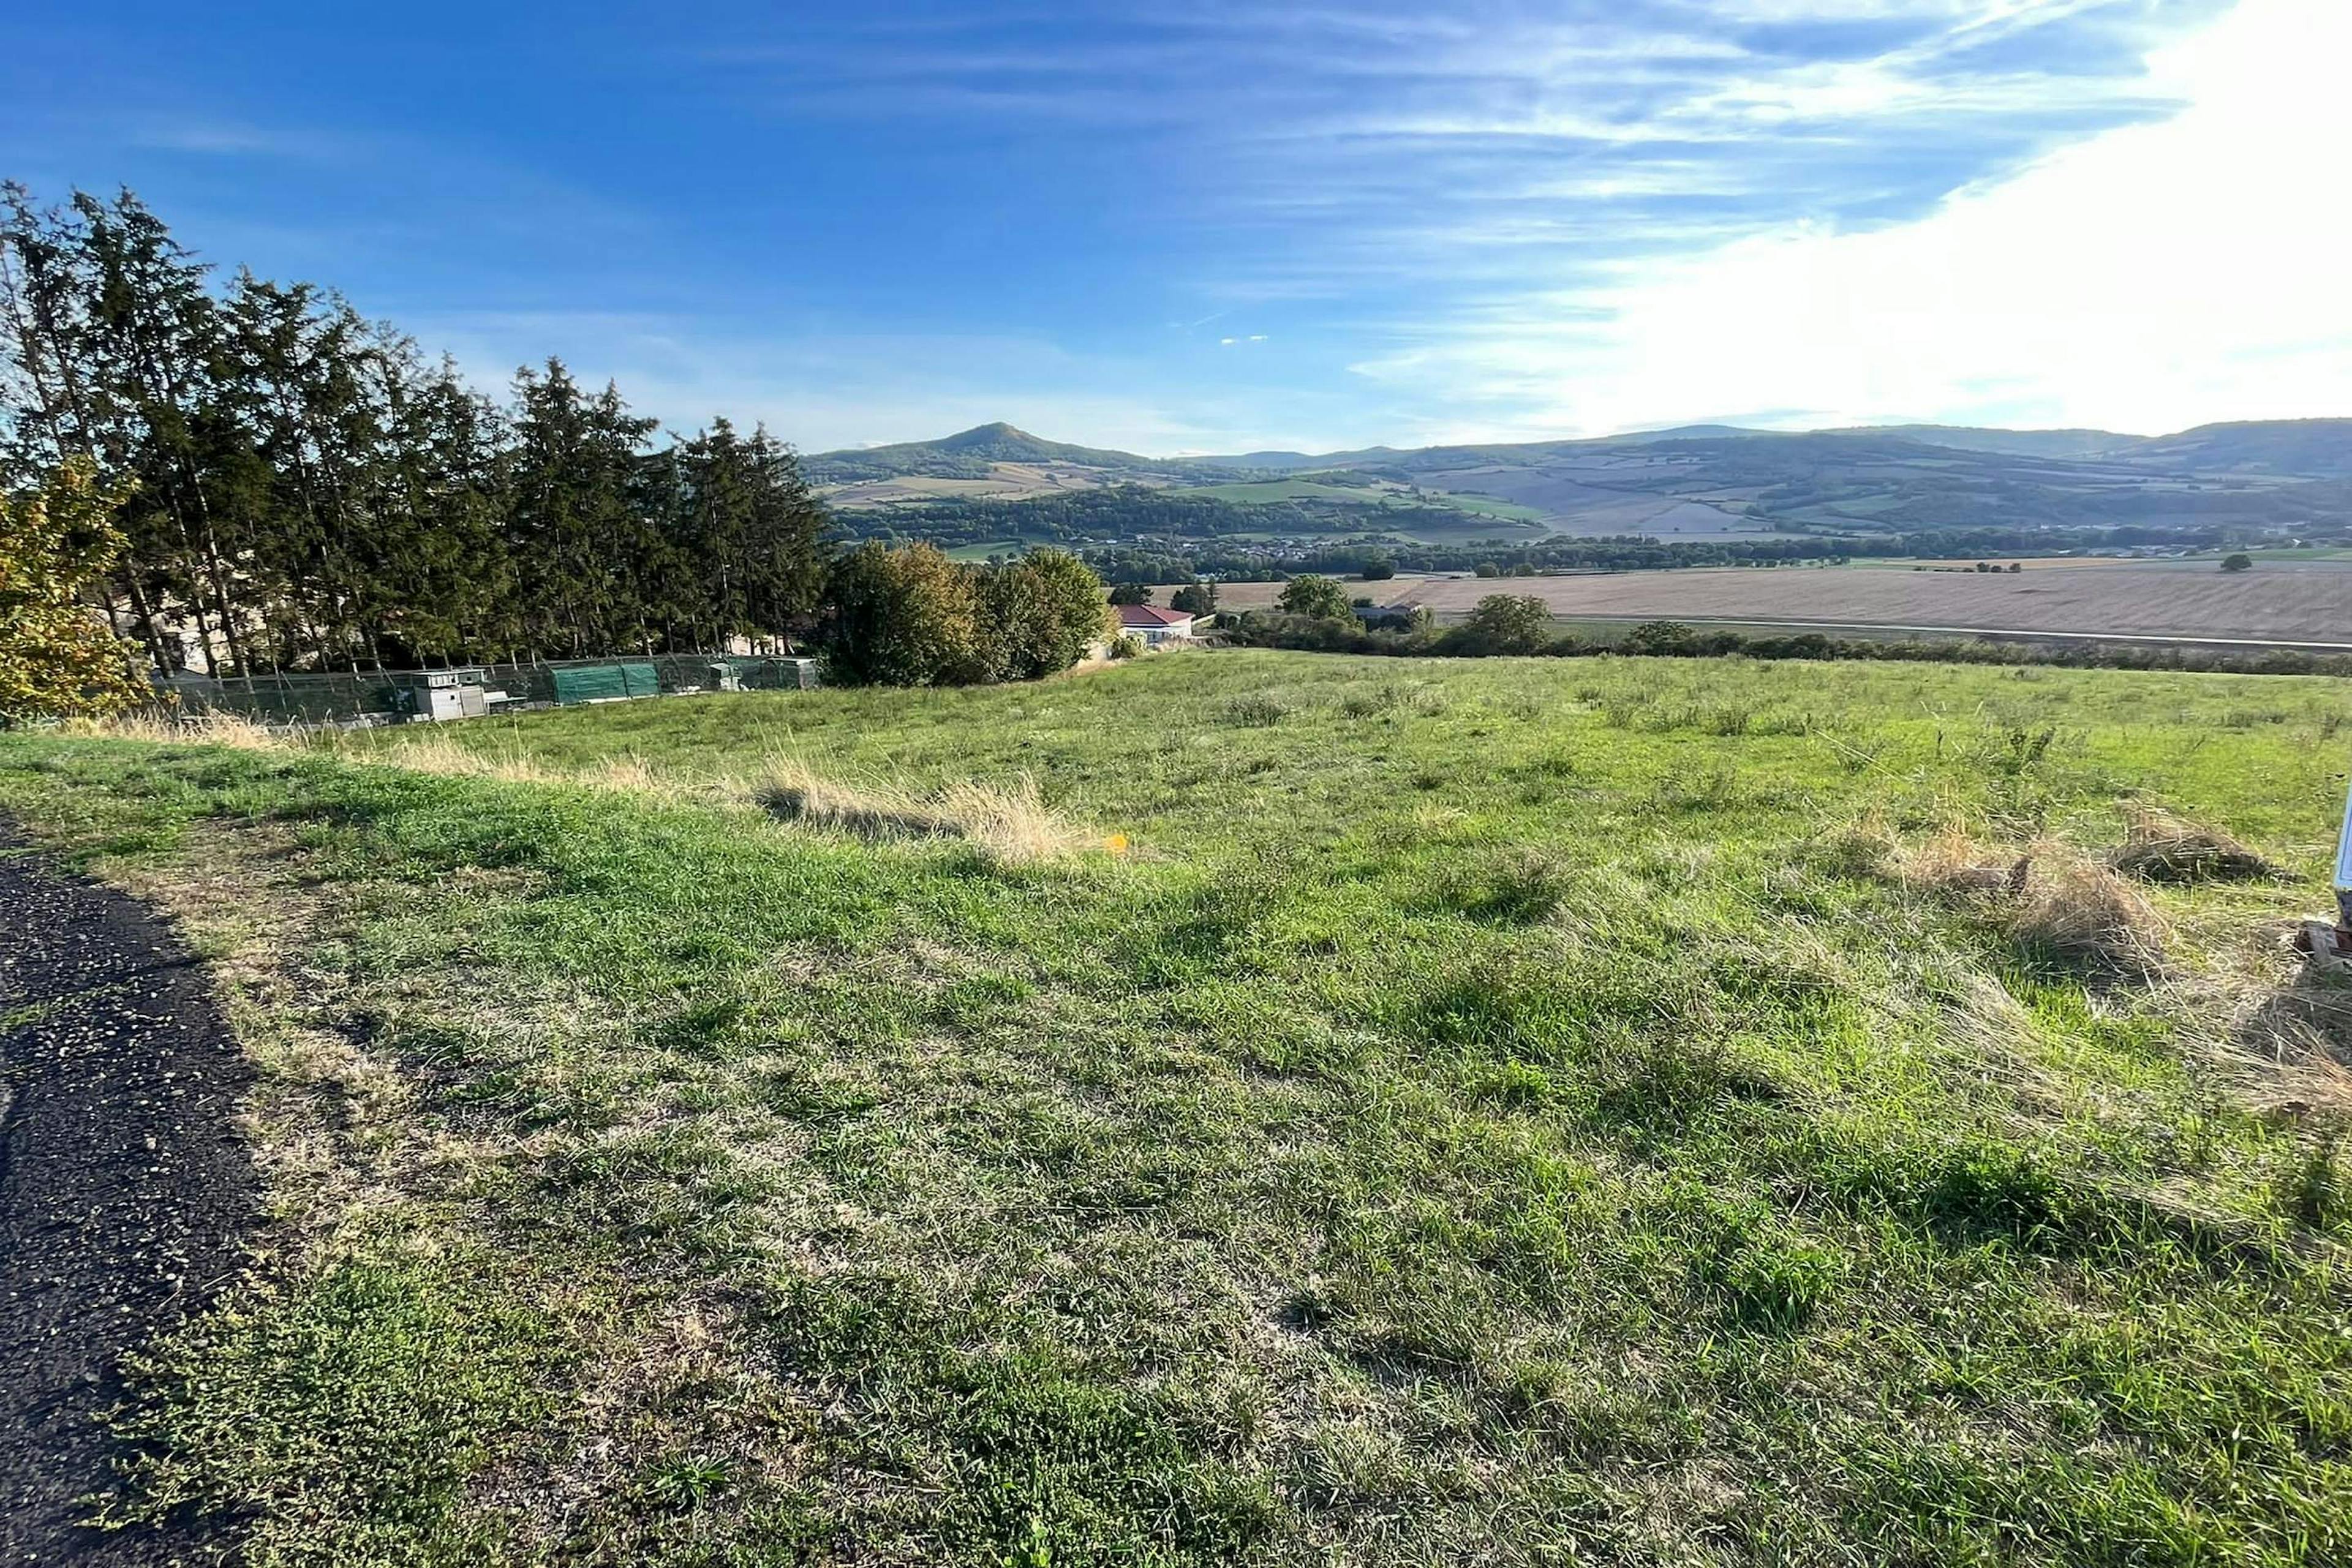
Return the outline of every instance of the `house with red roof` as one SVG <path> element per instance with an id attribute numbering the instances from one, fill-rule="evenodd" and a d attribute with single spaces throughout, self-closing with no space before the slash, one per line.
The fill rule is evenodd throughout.
<path id="1" fill-rule="evenodd" d="M 1166 641 L 1192 638 L 1194 635 L 1195 616 L 1190 613 L 1174 611 L 1149 605 L 1123 605 L 1116 606 L 1122 635 L 1136 637 L 1148 647 L 1155 647 Z"/>

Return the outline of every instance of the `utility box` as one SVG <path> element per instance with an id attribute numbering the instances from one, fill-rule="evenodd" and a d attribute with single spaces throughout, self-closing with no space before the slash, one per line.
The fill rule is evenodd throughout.
<path id="1" fill-rule="evenodd" d="M 2305 921 L 2296 937 L 2296 943 L 2320 968 L 2336 972 L 2352 967 L 2352 795 L 2348 795 L 2332 882 L 2336 906 L 2334 924 L 2320 919 Z"/>
<path id="2" fill-rule="evenodd" d="M 414 721 L 439 721 L 483 716 L 488 711 L 488 670 L 478 668 L 461 668 L 444 670 L 413 672 L 406 679 L 403 688 Z"/>

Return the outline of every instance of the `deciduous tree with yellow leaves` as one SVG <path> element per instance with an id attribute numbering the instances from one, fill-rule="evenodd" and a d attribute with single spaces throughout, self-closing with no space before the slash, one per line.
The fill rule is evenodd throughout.
<path id="1" fill-rule="evenodd" d="M 124 710 L 152 698 L 152 688 L 136 671 L 135 650 L 114 635 L 100 617 L 89 592 L 121 554 L 125 541 L 109 520 L 123 498 L 101 486 L 88 460 L 72 458 L 55 468 L 37 486 L 0 489 L 0 727 L 43 716 L 96 715 Z"/>

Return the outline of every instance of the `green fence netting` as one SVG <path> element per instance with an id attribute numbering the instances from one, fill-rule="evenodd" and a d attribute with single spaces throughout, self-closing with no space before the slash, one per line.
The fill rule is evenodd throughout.
<path id="1" fill-rule="evenodd" d="M 553 675 L 554 700 L 562 704 L 619 700 L 659 694 L 660 687 L 657 672 L 650 662 L 629 662 L 557 668 Z"/>
<path id="2" fill-rule="evenodd" d="M 478 667 L 492 710 L 725 689 L 799 690 L 816 685 L 815 663 L 806 658 L 764 656 L 666 655 L 642 658 L 497 664 Z M 224 679 L 182 677 L 158 686 L 163 700 L 186 713 L 228 712 L 275 725 L 397 720 L 416 712 L 425 671 L 266 673 Z"/>

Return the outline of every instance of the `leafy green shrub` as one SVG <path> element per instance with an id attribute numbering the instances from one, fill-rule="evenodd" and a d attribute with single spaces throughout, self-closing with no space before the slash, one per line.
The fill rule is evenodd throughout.
<path id="1" fill-rule="evenodd" d="M 1277 607 L 1285 613 L 1315 618 L 1351 621 L 1355 619 L 1346 592 L 1335 579 L 1307 573 L 1291 579 L 1285 586 L 1277 600 Z"/>
<path id="2" fill-rule="evenodd" d="M 1470 655 L 1525 655 L 1541 651 L 1552 641 L 1555 633 L 1550 610 L 1541 598 L 1530 595 L 1492 595 L 1482 598 L 1463 622 L 1440 636 L 1436 652 Z"/>
<path id="3" fill-rule="evenodd" d="M 913 686 L 1034 679 L 1069 668 L 1104 637 L 1111 625 L 1102 584 L 1090 568 L 1065 551 L 1041 550 L 1000 566 L 960 564 L 927 542 L 894 549 L 869 541 L 841 559 L 827 587 L 830 611 L 827 666 L 831 678 L 843 683 Z"/>

